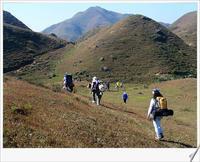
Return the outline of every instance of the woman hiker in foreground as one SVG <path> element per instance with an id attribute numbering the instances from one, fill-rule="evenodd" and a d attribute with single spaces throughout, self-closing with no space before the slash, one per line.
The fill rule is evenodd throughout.
<path id="1" fill-rule="evenodd" d="M 151 120 L 153 121 L 153 125 L 155 129 L 156 136 L 155 139 L 158 140 L 160 140 L 165 137 L 163 135 L 163 130 L 160 124 L 162 117 L 160 116 L 155 116 L 155 113 L 158 108 L 159 108 L 158 101 L 155 99 L 158 97 L 162 97 L 162 94 L 161 94 L 159 89 L 153 89 L 152 92 L 153 96 L 150 102 L 150 105 L 148 110 L 147 119 Z"/>

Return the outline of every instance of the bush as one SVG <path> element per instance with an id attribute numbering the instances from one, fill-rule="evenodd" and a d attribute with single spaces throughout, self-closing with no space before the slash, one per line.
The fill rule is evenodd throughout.
<path id="1" fill-rule="evenodd" d="M 17 106 L 15 105 L 11 106 L 11 110 L 14 114 L 18 114 L 25 115 L 25 116 L 31 113 L 32 107 L 33 106 L 29 103 L 26 104 L 22 106 Z"/>

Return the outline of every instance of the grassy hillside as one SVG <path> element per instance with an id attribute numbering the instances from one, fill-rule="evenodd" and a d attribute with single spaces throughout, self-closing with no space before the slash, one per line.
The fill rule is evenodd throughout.
<path id="1" fill-rule="evenodd" d="M 30 30 L 11 25 L 5 23 L 3 26 L 3 35 L 4 33 L 3 42 L 4 46 L 3 51 L 3 59 L 4 68 L 3 66 L 4 73 L 7 72 L 19 69 L 21 67 L 25 66 L 25 65 L 33 63 L 36 56 L 41 55 L 46 52 L 58 49 L 65 46 L 67 42 L 52 36 L 48 36 L 43 34 L 30 31 Z"/>
<path id="2" fill-rule="evenodd" d="M 13 71 L 5 74 L 7 75 L 14 76 L 17 78 L 28 81 L 30 83 L 32 83 L 38 85 L 44 85 L 48 83 L 54 83 L 55 79 L 58 78 L 60 78 L 57 80 L 61 80 L 64 79 L 60 75 L 59 77 L 57 72 L 55 72 L 56 64 L 58 64 L 63 57 L 66 51 L 73 47 L 73 44 L 68 44 L 68 45 L 63 48 L 62 48 L 44 53 L 41 55 L 34 57 L 34 61 L 30 64 L 26 65 L 15 71 Z"/>
<path id="3" fill-rule="evenodd" d="M 176 21 L 171 25 L 170 30 L 176 34 L 181 38 L 189 45 L 196 48 L 197 46 L 197 11 L 193 11 L 195 12 L 191 12 L 184 15 Z"/>
<path id="4" fill-rule="evenodd" d="M 105 92 L 102 102 L 103 105 L 98 107 L 92 104 L 87 96 L 88 91 L 85 86 L 84 82 L 76 83 L 76 94 L 68 94 L 52 91 L 52 90 L 32 85 L 24 81 L 17 80 L 9 77 L 4 77 L 4 121 L 3 144 L 5 148 L 14 147 L 19 147 L 23 148 L 32 147 L 59 147 L 63 148 L 70 147 L 149 147 L 196 147 L 196 80 L 189 79 L 165 82 L 157 85 L 152 85 L 147 88 L 142 88 L 138 85 L 130 85 L 126 88 L 129 95 L 129 100 L 127 105 L 122 105 L 120 97 L 122 92 Z M 169 102 L 169 106 L 175 111 L 175 116 L 163 119 L 163 124 L 165 132 L 165 140 L 158 142 L 154 141 L 154 132 L 152 123 L 145 119 L 150 97 L 150 89 L 155 86 L 159 86 L 167 97 Z"/>
<path id="5" fill-rule="evenodd" d="M 108 78 L 112 80 L 122 80 L 132 82 L 151 82 L 157 80 L 162 80 L 173 79 L 179 77 L 192 76 L 196 77 L 196 51 L 184 43 L 181 39 L 158 23 L 146 17 L 139 15 L 135 15 L 119 22 L 111 27 L 104 28 L 99 31 L 98 30 L 82 39 L 75 47 L 68 51 L 66 53 L 61 62 L 57 65 L 56 70 L 61 77 L 65 71 L 73 73 L 76 77 L 80 78 L 89 79 L 93 76 L 98 76 L 101 78 Z"/>

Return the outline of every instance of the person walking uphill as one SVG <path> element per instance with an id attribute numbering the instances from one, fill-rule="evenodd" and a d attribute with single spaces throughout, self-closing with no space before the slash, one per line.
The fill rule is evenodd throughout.
<path id="1" fill-rule="evenodd" d="M 74 85 L 72 75 L 67 73 L 67 71 L 64 75 L 63 81 L 64 87 L 63 88 L 67 90 L 69 92 L 73 92 Z"/>
<path id="2" fill-rule="evenodd" d="M 126 103 L 128 98 L 128 94 L 125 92 L 123 92 L 122 98 L 124 102 L 125 103 Z"/>
<path id="3" fill-rule="evenodd" d="M 163 130 L 161 126 L 161 121 L 162 117 L 160 116 L 155 116 L 155 114 L 158 109 L 159 105 L 158 106 L 158 101 L 155 99 L 158 97 L 162 97 L 162 94 L 161 94 L 159 89 L 153 89 L 152 92 L 153 96 L 150 102 L 150 105 L 148 110 L 147 119 L 151 120 L 151 119 L 153 120 L 153 124 L 155 131 L 156 135 L 155 139 L 158 140 L 160 140 L 165 137 L 163 135 Z"/>
<path id="4" fill-rule="evenodd" d="M 103 94 L 104 93 L 100 91 L 99 87 L 100 83 L 98 79 L 96 78 L 98 77 L 93 77 L 91 85 L 92 98 L 92 100 L 93 98 L 92 103 L 97 103 L 95 104 L 100 105 L 100 101 Z"/>

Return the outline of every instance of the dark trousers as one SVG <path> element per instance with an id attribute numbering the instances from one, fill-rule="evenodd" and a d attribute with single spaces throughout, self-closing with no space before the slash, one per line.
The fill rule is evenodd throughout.
<path id="1" fill-rule="evenodd" d="M 100 99 L 101 101 L 102 96 L 100 92 L 101 91 L 92 91 L 92 93 L 93 101 L 94 101 L 98 104 L 100 104 Z"/>

